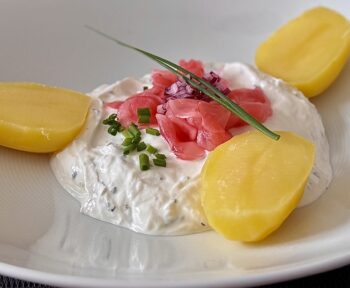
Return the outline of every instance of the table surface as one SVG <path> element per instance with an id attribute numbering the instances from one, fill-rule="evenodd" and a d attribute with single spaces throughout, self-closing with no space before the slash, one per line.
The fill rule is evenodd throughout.
<path id="1" fill-rule="evenodd" d="M 259 288 L 301 288 L 305 287 L 310 288 L 322 288 L 327 287 L 338 288 L 349 287 L 350 279 L 350 265 L 349 265 L 342 268 L 312 276 L 290 281 L 266 286 L 262 286 Z M 3 276 L 0 275 L 0 288 L 8 288 L 12 287 L 21 288 L 54 288 L 50 286 L 34 283 L 19 280 Z"/>

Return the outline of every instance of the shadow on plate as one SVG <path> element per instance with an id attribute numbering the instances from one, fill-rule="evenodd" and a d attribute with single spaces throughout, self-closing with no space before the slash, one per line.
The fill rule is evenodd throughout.
<path id="1" fill-rule="evenodd" d="M 47 174 L 48 156 L 22 152 L 0 147 L 0 153 L 1 163 L 0 168 L 1 182 L 0 205 L 0 242 L 23 248 L 34 243 L 39 238 L 47 232 L 52 223 L 54 215 L 53 194 L 50 190 L 51 184 L 45 176 Z"/>

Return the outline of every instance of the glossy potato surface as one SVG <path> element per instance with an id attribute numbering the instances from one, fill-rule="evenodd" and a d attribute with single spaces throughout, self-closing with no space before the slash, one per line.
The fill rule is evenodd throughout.
<path id="1" fill-rule="evenodd" d="M 302 15 L 290 21 L 275 32 L 265 41 L 259 46 L 256 52 L 256 64 L 259 69 L 269 74 L 282 79 L 303 92 L 305 96 L 310 97 L 318 95 L 328 88 L 338 75 L 349 58 L 350 50 L 350 24 L 348 20 L 338 13 L 330 9 L 323 7 L 317 7 L 303 13 Z"/>
<path id="2" fill-rule="evenodd" d="M 202 205 L 211 227 L 228 239 L 249 242 L 262 240 L 280 226 L 297 205 L 303 194 L 304 188 L 314 163 L 315 151 L 314 145 L 307 140 L 290 132 L 278 132 L 282 137 L 277 141 L 271 139 L 257 131 L 250 131 L 234 137 L 211 152 L 208 157 L 202 171 L 201 178 L 202 189 L 201 194 Z"/>
<path id="3" fill-rule="evenodd" d="M 75 138 L 84 124 L 90 103 L 90 98 L 83 94 L 62 88 L 50 87 L 41 84 L 33 83 L 0 83 L 0 145 L 19 150 L 31 152 L 42 153 L 53 152 L 61 149 Z"/>

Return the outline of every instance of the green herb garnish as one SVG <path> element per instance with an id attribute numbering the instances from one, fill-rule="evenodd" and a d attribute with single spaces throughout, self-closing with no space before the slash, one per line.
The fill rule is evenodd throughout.
<path id="1" fill-rule="evenodd" d="M 130 154 L 130 153 L 136 149 L 137 145 L 135 144 L 130 144 L 126 146 L 125 146 L 123 150 L 123 154 L 126 155 Z"/>
<path id="2" fill-rule="evenodd" d="M 139 152 L 144 150 L 148 147 L 147 146 L 144 142 L 141 142 L 137 144 L 137 151 Z"/>
<path id="3" fill-rule="evenodd" d="M 155 156 L 157 159 L 164 159 L 165 161 L 166 157 L 165 155 L 160 153 L 156 153 Z"/>
<path id="4" fill-rule="evenodd" d="M 108 129 L 108 133 L 112 135 L 113 136 L 115 136 L 118 132 L 118 128 L 114 126 L 110 126 Z"/>
<path id="5" fill-rule="evenodd" d="M 126 129 L 120 124 L 120 126 L 118 128 L 118 132 L 122 132 Z"/>
<path id="6" fill-rule="evenodd" d="M 146 128 L 146 133 L 152 135 L 156 136 L 160 136 L 161 135 L 159 131 L 160 130 L 158 130 L 154 128 Z"/>
<path id="7" fill-rule="evenodd" d="M 140 169 L 143 171 L 149 170 L 150 168 L 150 164 L 148 155 L 144 153 L 141 153 L 139 156 L 139 161 Z"/>
<path id="8" fill-rule="evenodd" d="M 150 121 L 151 113 L 149 108 L 139 108 L 137 109 L 138 121 L 140 123 L 150 123 Z"/>
<path id="9" fill-rule="evenodd" d="M 149 124 L 150 122 L 150 118 L 151 117 L 147 116 L 141 115 L 143 116 L 139 116 L 138 119 L 138 123 L 145 124 Z"/>
<path id="10" fill-rule="evenodd" d="M 207 82 L 189 71 L 174 63 L 168 60 L 146 51 L 130 45 L 108 35 L 90 26 L 85 26 L 89 29 L 115 42 L 120 45 L 136 51 L 144 55 L 185 80 L 188 84 L 197 89 L 208 96 L 212 99 L 220 104 L 236 115 L 241 119 L 256 129 L 260 131 L 274 140 L 278 140 L 280 136 L 267 128 L 257 120 L 229 98 L 216 88 Z"/>
<path id="11" fill-rule="evenodd" d="M 121 145 L 123 146 L 127 146 L 131 144 L 132 144 L 133 138 L 124 138 L 124 139 Z"/>
<path id="12" fill-rule="evenodd" d="M 137 136 L 136 136 L 132 139 L 132 143 L 135 144 L 139 144 L 139 143 L 141 140 L 141 136 L 139 135 Z"/>
<path id="13" fill-rule="evenodd" d="M 149 144 L 147 144 L 146 151 L 150 153 L 151 154 L 155 154 L 158 150 L 158 149 Z"/>
<path id="14" fill-rule="evenodd" d="M 155 166 L 166 167 L 166 160 L 164 159 L 160 159 L 157 158 L 153 159 L 153 162 Z"/>
<path id="15" fill-rule="evenodd" d="M 111 114 L 108 118 L 104 119 L 102 123 L 105 125 L 109 125 L 108 133 L 115 136 L 118 132 L 122 132 L 124 138 L 121 144 L 123 148 L 123 153 L 125 156 L 136 150 L 138 152 L 146 150 L 150 154 L 154 155 L 153 163 L 155 166 L 166 167 L 166 157 L 164 154 L 158 153 L 158 149 L 149 144 L 145 144 L 142 140 L 142 134 L 137 125 L 132 122 L 126 130 L 117 119 L 117 114 Z M 151 168 L 149 156 L 142 152 L 139 156 L 139 163 L 141 171 L 145 171 Z M 138 109 L 139 116 L 146 116 L 150 115 L 150 110 L 147 108 Z M 146 133 L 153 135 L 159 136 L 160 132 L 156 129 L 152 128 L 146 128 Z"/>
<path id="16" fill-rule="evenodd" d="M 128 128 L 128 132 L 134 137 L 140 136 L 141 134 L 140 130 L 138 129 L 137 124 L 136 126 L 133 122 Z"/>
<path id="17" fill-rule="evenodd" d="M 104 119 L 102 123 L 105 125 L 109 125 L 110 127 L 108 129 L 108 133 L 114 136 L 119 132 L 120 132 L 121 127 L 122 127 L 121 123 L 116 120 L 117 118 L 117 114 L 111 114 L 108 118 Z"/>
<path id="18" fill-rule="evenodd" d="M 113 125 L 113 124 L 117 123 L 116 118 L 117 118 L 117 114 L 111 114 L 109 117 L 103 120 L 103 124 L 106 125 Z"/>
<path id="19" fill-rule="evenodd" d="M 150 118 L 151 114 L 150 109 L 148 108 L 138 108 L 137 111 L 138 116 L 149 116 Z"/>
<path id="20" fill-rule="evenodd" d="M 122 132 L 123 136 L 126 138 L 133 138 L 133 136 L 129 131 L 128 129 L 124 129 Z"/>

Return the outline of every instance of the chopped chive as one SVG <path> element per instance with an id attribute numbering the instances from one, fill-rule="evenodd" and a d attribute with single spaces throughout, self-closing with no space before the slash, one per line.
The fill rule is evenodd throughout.
<path id="1" fill-rule="evenodd" d="M 105 125 L 110 125 L 110 119 L 104 119 L 102 123 Z"/>
<path id="2" fill-rule="evenodd" d="M 118 131 L 117 127 L 113 126 L 110 126 L 108 129 L 108 133 L 112 135 L 113 136 L 115 136 L 116 135 Z"/>
<path id="3" fill-rule="evenodd" d="M 133 123 L 128 127 L 128 130 L 133 137 L 140 136 L 141 134 L 141 133 L 137 126 Z"/>
<path id="4" fill-rule="evenodd" d="M 133 138 L 133 136 L 129 131 L 128 129 L 124 129 L 122 132 L 123 136 L 126 138 Z"/>
<path id="5" fill-rule="evenodd" d="M 121 145 L 123 146 L 127 146 L 131 144 L 132 144 L 133 138 L 124 138 L 124 139 Z"/>
<path id="6" fill-rule="evenodd" d="M 148 109 L 150 108 L 138 108 L 137 110 L 137 114 L 139 123 L 149 123 L 150 121 L 151 114 L 151 110 Z"/>
<path id="7" fill-rule="evenodd" d="M 134 144 L 138 144 L 141 140 L 141 136 L 139 135 L 137 136 L 132 139 L 132 143 Z"/>
<path id="8" fill-rule="evenodd" d="M 108 133 L 114 136 L 119 132 L 120 132 L 124 129 L 119 121 L 117 121 L 117 114 L 111 114 L 108 118 L 104 119 L 102 123 L 105 125 L 109 125 L 110 126 L 108 129 Z"/>
<path id="9" fill-rule="evenodd" d="M 150 123 L 150 116 L 144 115 L 142 115 L 138 117 L 138 122 L 144 124 Z"/>
<path id="10" fill-rule="evenodd" d="M 150 168 L 150 164 L 148 155 L 144 153 L 141 153 L 139 156 L 139 161 L 140 169 L 143 171 L 149 170 Z"/>
<path id="11" fill-rule="evenodd" d="M 146 128 L 146 133 L 152 135 L 157 136 L 161 135 L 160 134 L 159 130 L 158 130 L 154 128 Z"/>
<path id="12" fill-rule="evenodd" d="M 160 153 L 156 153 L 155 156 L 157 159 L 161 159 L 165 160 L 166 158 L 166 156 L 165 155 Z"/>
<path id="13" fill-rule="evenodd" d="M 116 120 L 112 119 L 106 119 L 101 122 L 105 125 L 113 125 L 117 123 Z"/>
<path id="14" fill-rule="evenodd" d="M 117 123 L 116 118 L 117 118 L 117 114 L 111 114 L 108 118 L 104 119 L 102 123 L 105 125 L 112 125 L 116 123 Z"/>
<path id="15" fill-rule="evenodd" d="M 158 149 L 149 144 L 147 144 L 147 146 L 146 151 L 150 153 L 151 154 L 155 154 L 158 150 Z"/>
<path id="16" fill-rule="evenodd" d="M 159 159 L 155 158 L 157 159 L 153 159 L 153 162 L 155 166 L 166 167 L 166 160 L 164 159 Z"/>
<path id="17" fill-rule="evenodd" d="M 141 142 L 137 144 L 137 151 L 139 152 L 144 150 L 148 147 L 147 146 L 144 142 Z"/>
<path id="18" fill-rule="evenodd" d="M 149 116 L 150 118 L 151 114 L 150 109 L 148 108 L 138 108 L 137 111 L 137 115 L 140 116 Z"/>
<path id="19" fill-rule="evenodd" d="M 120 127 L 121 127 L 121 123 L 116 121 L 115 123 L 110 126 L 112 126 L 116 128 L 118 132 Z"/>
<path id="20" fill-rule="evenodd" d="M 121 124 L 118 128 L 118 132 L 121 132 L 125 130 L 125 129 Z"/>
<path id="21" fill-rule="evenodd" d="M 136 149 L 136 145 L 135 144 L 131 144 L 127 146 L 123 149 L 123 154 L 126 155 L 130 154 L 130 152 L 134 151 Z"/>

